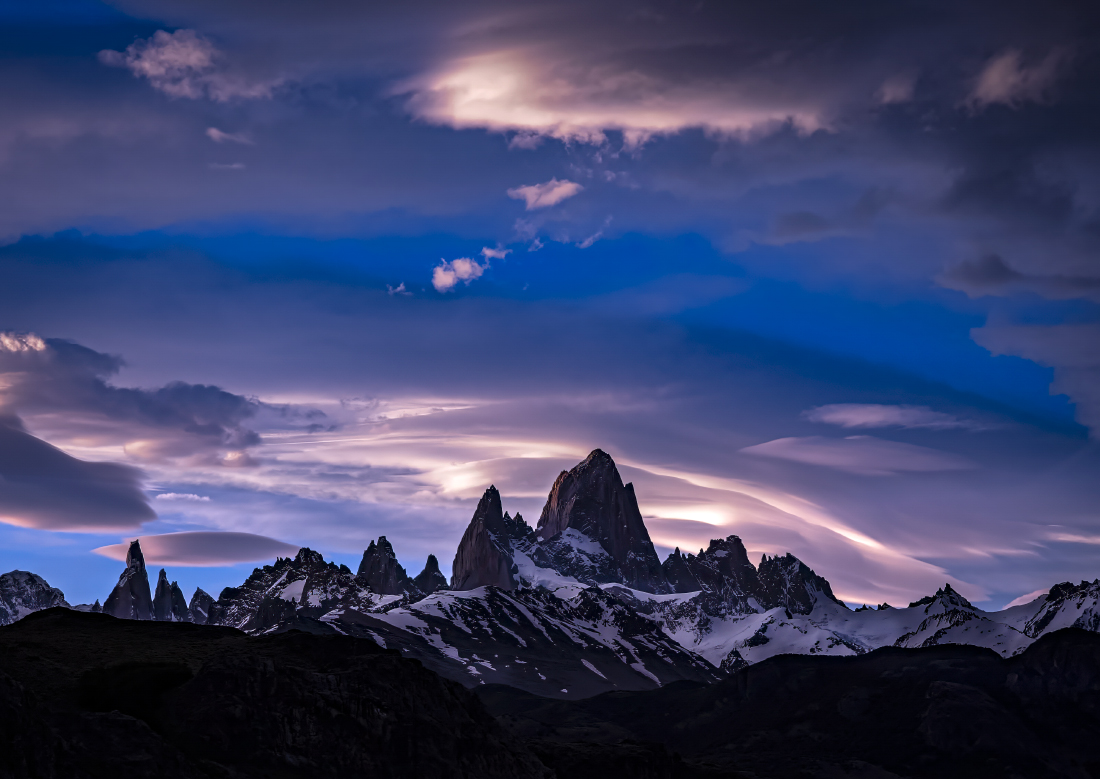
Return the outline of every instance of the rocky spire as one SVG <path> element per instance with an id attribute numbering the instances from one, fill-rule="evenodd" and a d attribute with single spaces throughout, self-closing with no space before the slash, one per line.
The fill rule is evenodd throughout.
<path id="1" fill-rule="evenodd" d="M 126 560 L 127 567 L 121 575 L 117 584 L 103 604 L 103 612 L 119 618 L 146 620 L 153 619 L 153 606 L 149 582 L 144 560 L 138 540 L 133 540 L 130 545 Z"/>
<path id="2" fill-rule="evenodd" d="M 440 571 L 437 558 L 433 554 L 429 554 L 427 560 L 425 567 L 422 572 L 415 577 L 413 581 L 417 588 L 425 595 L 429 595 L 434 592 L 448 589 L 448 584 L 447 580 Z"/>
<path id="3" fill-rule="evenodd" d="M 102 606 L 98 598 L 96 600 L 90 609 L 91 613 L 102 613 Z"/>
<path id="4" fill-rule="evenodd" d="M 189 605 L 189 610 L 193 621 L 197 624 L 206 624 L 211 622 L 211 617 L 212 611 L 215 605 L 215 599 L 200 588 L 196 588 Z"/>
<path id="5" fill-rule="evenodd" d="M 385 536 L 380 536 L 377 543 L 372 541 L 365 551 L 356 576 L 367 585 L 375 593 L 389 595 L 404 594 L 409 591 L 412 583 L 405 570 L 398 562 L 392 546 Z"/>
<path id="6" fill-rule="evenodd" d="M 468 590 L 487 585 L 492 585 L 508 590 L 516 589 L 515 575 L 516 571 L 511 555 L 511 521 L 506 521 L 502 508 L 500 496 L 495 486 L 490 486 L 484 494 L 459 544 L 453 564 L 452 590 Z"/>
<path id="7" fill-rule="evenodd" d="M 585 460 L 569 471 L 561 473 L 553 486 L 537 526 L 538 541 L 550 541 L 571 527 L 600 544 L 618 567 L 622 582 L 632 588 L 650 592 L 664 593 L 673 590 L 668 582 L 643 521 L 632 484 L 624 485 L 612 457 L 597 448 Z"/>
<path id="8" fill-rule="evenodd" d="M 153 602 L 154 619 L 160 621 L 188 622 L 192 621 L 186 601 L 176 581 L 169 584 L 165 570 L 162 568 L 159 573 L 158 582 Z"/>

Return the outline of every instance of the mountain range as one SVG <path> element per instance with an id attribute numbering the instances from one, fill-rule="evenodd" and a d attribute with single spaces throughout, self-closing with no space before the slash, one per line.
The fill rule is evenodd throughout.
<path id="1" fill-rule="evenodd" d="M 978 609 L 948 585 L 906 607 L 849 608 L 834 595 L 830 583 L 793 555 L 767 556 L 754 566 L 738 536 L 716 539 L 695 555 L 677 549 L 661 562 L 651 542 L 632 485 L 623 483 L 612 457 L 599 449 L 556 479 L 536 526 L 503 511 L 500 493 L 492 485 L 485 491 L 456 550 L 449 583 L 432 555 L 421 573 L 410 578 L 384 535 L 367 547 L 357 571 L 328 561 L 310 548 L 256 569 L 240 586 L 224 589 L 216 599 L 199 588 L 188 602 L 163 568 L 153 589 L 138 540 L 131 543 L 123 574 L 103 602 L 74 608 L 134 620 L 229 626 L 253 635 L 279 634 L 294 629 L 311 633 L 366 638 L 469 687 L 500 684 L 549 698 L 582 699 L 606 691 L 652 690 L 679 681 L 709 684 L 779 654 L 859 656 L 883 647 L 912 648 L 956 644 L 990 648 L 1006 659 L 1017 656 L 1041 637 L 1067 626 L 1100 632 L 1100 581 L 1058 584 L 1032 602 L 993 613 Z M 17 571 L 0 576 L 0 625 L 43 609 L 68 606 L 62 593 L 34 574 Z"/>

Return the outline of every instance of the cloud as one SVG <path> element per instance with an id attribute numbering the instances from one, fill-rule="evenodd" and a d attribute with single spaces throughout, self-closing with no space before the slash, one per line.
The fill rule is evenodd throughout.
<path id="1" fill-rule="evenodd" d="M 547 41 L 527 47 L 515 46 L 457 57 L 431 73 L 406 80 L 394 91 L 408 95 L 408 110 L 422 119 L 459 128 L 478 127 L 501 132 L 516 132 L 509 144 L 518 148 L 535 148 L 538 137 L 550 137 L 569 142 L 604 144 L 607 131 L 620 131 L 627 148 L 636 148 L 654 136 L 674 134 L 688 128 L 703 128 L 713 133 L 743 137 L 766 134 L 791 126 L 806 134 L 827 126 L 822 106 L 811 97 L 792 97 L 779 84 L 767 85 L 768 77 L 745 73 L 709 73 L 673 74 L 640 60 L 638 53 L 624 54 L 606 41 L 583 52 L 574 50 L 577 41 Z M 659 43 L 634 41 L 634 45 L 649 48 L 655 62 L 660 62 Z"/>
<path id="2" fill-rule="evenodd" d="M 387 284 L 387 292 L 391 297 L 396 295 L 405 296 L 411 296 L 412 292 L 406 289 L 404 282 L 402 282 L 396 287 Z"/>
<path id="3" fill-rule="evenodd" d="M 1040 62 L 1030 67 L 1024 65 L 1022 52 L 1016 49 L 1009 49 L 991 58 L 980 73 L 967 100 L 972 109 L 979 110 L 994 104 L 1001 104 L 1016 108 L 1026 102 L 1040 103 L 1047 101 L 1051 89 L 1061 74 L 1068 60 L 1066 52 L 1061 49 L 1054 49 Z"/>
<path id="4" fill-rule="evenodd" d="M 236 162 L 234 163 L 209 163 L 209 168 L 216 170 L 244 170 L 246 167 L 244 163 Z"/>
<path id="5" fill-rule="evenodd" d="M 472 281 L 480 277 L 489 266 L 488 262 L 481 264 L 475 260 L 467 258 L 459 258 L 452 261 L 441 261 L 441 264 L 433 269 L 432 284 L 438 292 L 447 292 L 451 290 L 461 281 L 468 285 Z"/>
<path id="6" fill-rule="evenodd" d="M 0 522 L 24 527 L 58 531 L 83 532 L 131 530 L 157 518 L 141 489 L 142 472 L 129 466 L 105 462 L 88 462 L 75 458 L 28 433 L 19 419 L 11 415 L 0 415 Z"/>
<path id="7" fill-rule="evenodd" d="M 266 560 L 281 556 L 292 557 L 297 553 L 299 547 L 260 535 L 237 532 L 203 531 L 182 532 L 138 537 L 146 562 L 152 565 L 194 567 L 214 567 Z M 100 547 L 93 550 L 96 554 L 124 562 L 131 538 L 121 543 Z"/>
<path id="8" fill-rule="evenodd" d="M 584 189 L 583 185 L 567 180 L 559 180 L 554 178 L 541 184 L 527 185 L 507 190 L 508 196 L 513 199 L 524 200 L 528 211 L 551 207 L 577 194 Z"/>
<path id="9" fill-rule="evenodd" d="M 963 470 L 976 467 L 974 463 L 962 457 L 929 448 L 864 436 L 854 436 L 843 439 L 832 439 L 813 436 L 800 438 L 792 437 L 779 439 L 741 449 L 746 454 L 826 467 L 868 476 L 881 476 L 909 472 L 929 472 Z"/>
<path id="10" fill-rule="evenodd" d="M 1100 323 L 1077 324 L 1000 326 L 989 325 L 971 330 L 972 339 L 995 355 L 1010 355 L 1024 358 L 1054 369 L 1054 379 L 1050 386 L 1050 394 L 1066 394 L 1076 405 L 1076 420 L 1090 429 L 1090 435 L 1094 438 L 1100 437 Z"/>
<path id="11" fill-rule="evenodd" d="M 973 298 L 989 295 L 1007 296 L 1014 293 L 1029 292 L 1053 299 L 1065 299 L 1082 298 L 1100 300 L 1100 276 L 1042 275 L 1023 274 L 1012 267 L 998 254 L 988 254 L 978 260 L 959 263 L 938 276 L 936 280 L 942 286 L 964 292 Z"/>
<path id="12" fill-rule="evenodd" d="M 108 66 L 127 68 L 134 76 L 147 79 L 154 88 L 172 97 L 194 99 L 206 97 L 217 102 L 225 102 L 236 99 L 270 98 L 280 80 L 254 81 L 239 74 L 229 74 L 219 67 L 225 56 L 207 39 L 190 29 L 181 29 L 171 33 L 159 29 L 151 38 L 136 41 L 124 51 L 104 50 L 99 53 L 99 61 Z"/>
<path id="13" fill-rule="evenodd" d="M 916 76 L 911 73 L 903 73 L 891 77 L 884 81 L 876 93 L 876 97 L 881 104 L 886 105 L 910 102 L 913 98 L 916 82 Z"/>
<path id="14" fill-rule="evenodd" d="M 1049 588 L 1044 588 L 1020 596 L 1011 601 L 1004 606 L 1005 609 L 1028 604 L 1040 597 L 1047 595 L 1049 591 Z"/>
<path id="15" fill-rule="evenodd" d="M 208 127 L 204 134 L 216 143 L 230 142 L 247 145 L 253 145 L 253 141 L 244 133 L 230 133 L 224 132 L 214 127 Z"/>
<path id="16" fill-rule="evenodd" d="M 189 493 L 162 493 L 154 496 L 154 500 L 167 501 L 205 502 L 211 501 L 210 497 Z"/>
<path id="17" fill-rule="evenodd" d="M 803 415 L 808 421 L 836 425 L 848 428 L 874 428 L 897 427 L 912 429 L 950 430 L 954 429 L 979 431 L 993 429 L 994 425 L 935 411 L 924 406 L 866 404 L 830 404 L 804 411 Z"/>
<path id="18" fill-rule="evenodd" d="M 480 250 L 482 255 L 486 260 L 495 259 L 505 259 L 506 257 L 512 250 L 499 248 L 493 249 L 488 247 L 484 247 Z"/>
<path id="19" fill-rule="evenodd" d="M 246 423 L 261 413 L 285 419 L 293 427 L 317 423 L 323 414 L 306 409 L 273 406 L 208 385 L 173 382 L 155 389 L 120 388 L 107 381 L 123 367 L 122 358 L 98 352 L 67 340 L 42 338 L 33 334 L 0 333 L 0 414 L 20 414 L 51 434 L 92 444 L 114 443 L 135 459 L 149 462 L 175 458 L 228 466 L 249 465 L 253 462 L 244 452 L 262 441 Z"/>

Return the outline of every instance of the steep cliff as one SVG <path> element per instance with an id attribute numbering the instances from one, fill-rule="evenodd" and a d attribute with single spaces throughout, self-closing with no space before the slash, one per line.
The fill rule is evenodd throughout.
<path id="1" fill-rule="evenodd" d="M 459 544 L 452 568 L 452 590 L 469 590 L 488 585 L 496 586 L 506 590 L 514 590 L 517 583 L 515 577 L 517 571 L 512 558 L 512 542 L 530 538 L 531 530 L 518 514 L 515 520 L 503 513 L 500 496 L 495 486 L 490 486 L 481 499 L 472 519 Z"/>

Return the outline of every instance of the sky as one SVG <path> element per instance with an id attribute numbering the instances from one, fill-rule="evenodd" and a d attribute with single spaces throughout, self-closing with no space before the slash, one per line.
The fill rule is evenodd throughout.
<path id="1" fill-rule="evenodd" d="M 482 491 L 495 483 L 508 510 L 535 524 L 555 477 L 598 447 L 610 453 L 635 492 L 660 555 L 737 533 L 753 556 L 791 552 L 826 577 L 845 602 L 906 604 L 948 582 L 982 608 L 995 609 L 1061 582 L 1100 577 L 1100 7 L 1081 2 L 639 2 L 299 3 L 286 0 L 43 0 L 0 3 L 0 567 L 36 571 L 78 604 L 107 597 L 132 538 L 189 593 L 239 584 L 255 566 L 307 546 L 354 568 L 370 540 L 385 534 L 411 576 L 435 553 L 445 574 Z"/>

